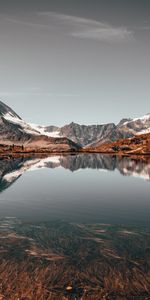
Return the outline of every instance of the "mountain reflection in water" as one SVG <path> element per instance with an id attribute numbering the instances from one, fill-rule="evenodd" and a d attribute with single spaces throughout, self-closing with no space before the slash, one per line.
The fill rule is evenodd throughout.
<path id="1" fill-rule="evenodd" d="M 78 154 L 76 155 L 68 155 L 41 157 L 31 157 L 5 158 L 0 160 L 0 192 L 6 189 L 18 179 L 23 173 L 27 171 L 31 171 L 43 168 L 52 168 L 50 169 L 61 167 L 69 170 L 73 172 L 82 169 L 96 169 L 112 171 L 118 169 L 121 174 L 125 176 L 132 176 L 142 178 L 149 181 L 150 179 L 150 157 L 124 157 L 108 155 L 96 154 Z"/>

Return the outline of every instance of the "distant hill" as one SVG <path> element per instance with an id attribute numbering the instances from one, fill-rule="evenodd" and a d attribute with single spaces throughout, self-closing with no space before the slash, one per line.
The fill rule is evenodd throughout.
<path id="1" fill-rule="evenodd" d="M 125 139 L 121 139 L 114 142 L 109 143 L 105 143 L 101 145 L 97 146 L 91 146 L 86 148 L 85 151 L 90 152 L 98 152 L 105 153 L 118 154 L 122 155 L 127 154 L 133 155 L 135 154 L 150 155 L 150 133 L 147 134 L 137 135 L 132 138 Z"/>

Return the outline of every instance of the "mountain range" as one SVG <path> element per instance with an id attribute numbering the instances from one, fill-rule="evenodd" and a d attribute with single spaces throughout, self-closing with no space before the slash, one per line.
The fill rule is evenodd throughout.
<path id="1" fill-rule="evenodd" d="M 148 133 L 150 133 L 150 114 L 145 115 L 139 118 L 131 119 L 123 119 L 116 125 L 113 123 L 102 124 L 96 125 L 81 125 L 73 122 L 62 127 L 50 126 L 46 126 L 44 127 L 36 125 L 30 124 L 35 130 L 42 130 L 41 133 L 51 136 L 66 137 L 73 141 L 82 147 L 85 147 L 90 145 L 94 146 L 98 146 L 105 143 L 109 142 L 113 142 L 120 139 L 129 138 L 134 137 L 132 136 Z"/>
<path id="2" fill-rule="evenodd" d="M 133 119 L 123 119 L 117 124 L 112 123 L 95 125 L 81 125 L 73 122 L 62 127 L 53 126 L 53 125 L 48 126 L 44 126 L 26 122 L 19 117 L 12 109 L 1 101 L 0 102 L 0 144 L 10 145 L 14 144 L 20 146 L 22 145 L 27 148 L 36 148 L 48 149 L 49 151 L 56 152 L 77 151 L 82 148 L 87 149 L 90 147 L 98 149 L 101 145 L 111 143 L 123 139 L 133 138 L 135 136 L 150 133 L 150 113 L 142 117 Z"/>

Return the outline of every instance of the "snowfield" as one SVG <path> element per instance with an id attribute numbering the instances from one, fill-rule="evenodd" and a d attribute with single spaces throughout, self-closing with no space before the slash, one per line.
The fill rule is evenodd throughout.
<path id="1" fill-rule="evenodd" d="M 39 134 L 45 135 L 51 137 L 60 137 L 60 132 L 59 131 L 55 131 L 51 132 L 46 131 L 46 127 L 41 125 L 30 123 L 28 124 L 35 130 L 39 132 L 41 133 Z"/>
<path id="2" fill-rule="evenodd" d="M 44 135 L 50 137 L 56 137 L 56 138 L 60 137 L 60 133 L 59 131 L 55 131 L 51 132 L 46 131 L 46 127 L 44 126 L 32 123 L 27 123 L 19 118 L 18 118 L 9 112 L 5 114 L 4 113 L 3 118 L 4 118 L 8 121 L 14 124 L 16 124 L 22 127 L 22 130 L 26 132 L 27 133 L 37 135 Z"/>

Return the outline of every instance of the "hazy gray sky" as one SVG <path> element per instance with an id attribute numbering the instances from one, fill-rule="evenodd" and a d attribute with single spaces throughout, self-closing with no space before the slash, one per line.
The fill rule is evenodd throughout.
<path id="1" fill-rule="evenodd" d="M 144 0 L 43 0 L 12 0 L 0 0 L 0 99 L 10 106 L 22 117 L 27 121 L 37 123 L 62 125 L 71 121 L 87 124 L 109 122 L 117 122 L 124 117 L 135 117 L 150 112 L 150 0 Z"/>

